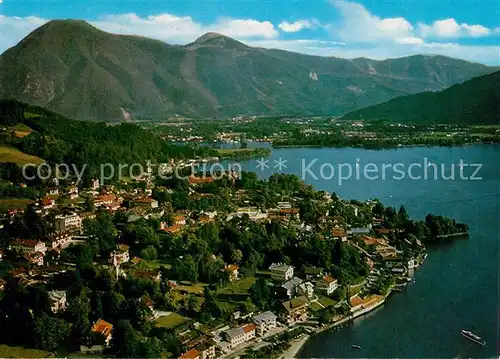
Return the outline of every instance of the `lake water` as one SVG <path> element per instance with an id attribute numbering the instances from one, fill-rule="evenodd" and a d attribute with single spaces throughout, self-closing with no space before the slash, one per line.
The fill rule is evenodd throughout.
<path id="1" fill-rule="evenodd" d="M 318 189 L 335 192 L 343 198 L 364 200 L 377 197 L 386 205 L 399 206 L 403 204 L 413 218 L 423 219 L 428 212 L 451 217 L 469 224 L 471 233 L 468 239 L 460 239 L 428 249 L 428 259 L 415 275 L 415 281 L 401 292 L 393 294 L 384 306 L 342 328 L 325 332 L 312 337 L 298 354 L 302 358 L 365 357 L 442 358 L 495 357 L 500 353 L 499 326 L 499 263 L 499 229 L 500 145 L 479 145 L 453 148 L 419 147 L 372 151 L 357 149 L 274 149 L 262 171 L 254 160 L 242 163 L 243 169 L 256 172 L 265 177 L 276 172 L 279 159 L 287 160 L 281 172 L 304 175 L 304 180 Z M 424 163 L 426 157 L 431 164 L 444 165 L 448 176 L 453 163 L 456 167 L 455 180 L 434 179 L 433 168 L 429 169 L 427 180 L 421 179 L 394 179 L 391 170 L 387 171 L 385 180 L 381 178 L 380 167 L 384 164 L 402 163 L 406 169 L 413 163 Z M 354 170 L 358 158 L 362 175 L 339 183 L 337 173 L 332 178 L 330 169 L 338 170 L 339 163 L 350 164 Z M 461 158 L 465 164 L 483 164 L 478 174 L 481 180 L 460 180 L 458 164 Z M 460 334 L 462 328 L 471 330 L 486 339 L 487 346 L 481 347 L 463 338 Z M 363 166 L 370 162 L 379 168 L 379 179 L 371 180 L 363 176 Z M 470 177 L 474 171 L 471 167 L 464 167 L 463 177 Z M 412 176 L 423 175 L 423 171 L 414 165 Z M 351 349 L 352 344 L 361 345 L 361 350 Z M 320 166 L 326 163 L 323 168 L 324 179 L 320 174 Z M 308 172 L 303 170 L 316 159 Z M 376 175 L 370 171 L 369 175 L 372 179 Z M 344 164 L 344 175 L 348 172 Z"/>

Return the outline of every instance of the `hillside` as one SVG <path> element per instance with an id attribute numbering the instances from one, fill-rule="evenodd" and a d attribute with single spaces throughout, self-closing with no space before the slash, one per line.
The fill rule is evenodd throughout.
<path id="1" fill-rule="evenodd" d="M 76 121 L 41 107 L 29 105 L 13 100 L 0 100 L 0 126 L 4 129 L 0 134 L 0 162 L 12 164 L 39 163 L 46 161 L 50 164 L 66 163 L 70 166 L 74 165 L 81 169 L 86 165 L 85 176 L 86 181 L 99 174 L 100 166 L 104 164 L 109 164 L 117 168 L 118 164 L 126 164 L 130 166 L 135 163 L 140 164 L 144 169 L 148 160 L 152 163 L 167 163 L 172 158 L 191 158 L 204 155 L 216 155 L 215 151 L 207 147 L 194 148 L 189 146 L 177 146 L 161 139 L 150 131 L 145 130 L 134 124 L 127 123 L 111 126 L 101 122 L 85 121 Z M 20 137 L 14 135 L 11 129 L 20 128 L 29 128 L 33 131 L 26 136 Z"/>
<path id="2" fill-rule="evenodd" d="M 160 41 L 134 36 L 119 36 L 103 32 L 83 21 L 57 20 L 43 25 L 0 56 L 0 98 L 12 98 L 46 107 L 74 118 L 111 121 L 124 119 L 124 113 L 131 113 L 132 117 L 180 114 L 196 117 L 215 117 L 245 114 L 291 115 L 296 114 L 338 114 L 385 101 L 400 96 L 425 91 L 439 90 L 494 70 L 486 66 L 441 56 L 417 56 L 381 61 L 366 59 L 349 60 L 329 57 L 310 56 L 285 51 L 253 48 L 235 40 L 216 33 L 208 33 L 192 43 L 184 46 L 171 46 Z"/>
<path id="3" fill-rule="evenodd" d="M 489 124 L 496 125 L 500 124 L 500 71 L 492 74 L 482 76 L 451 87 L 445 90 L 437 92 L 429 92 L 396 98 L 384 103 L 348 113 L 343 118 L 347 120 L 378 120 L 398 122 L 421 123 L 446 123 L 469 124 Z"/>

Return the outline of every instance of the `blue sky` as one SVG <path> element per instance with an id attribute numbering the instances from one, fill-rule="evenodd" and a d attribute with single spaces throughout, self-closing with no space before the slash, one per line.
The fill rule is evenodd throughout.
<path id="1" fill-rule="evenodd" d="M 17 43 L 32 30 L 51 19 L 66 18 L 83 19 L 108 32 L 139 35 L 156 38 L 169 43 L 183 44 L 193 41 L 207 31 L 216 31 L 235 38 L 250 45 L 271 48 L 278 48 L 310 54 L 350 58 L 365 57 L 380 59 L 399 57 L 420 53 L 439 54 L 500 66 L 500 0 L 494 0 L 312 0 L 308 1 L 280 0 L 219 0 L 183 1 L 151 0 L 0 0 L 0 52 Z"/>

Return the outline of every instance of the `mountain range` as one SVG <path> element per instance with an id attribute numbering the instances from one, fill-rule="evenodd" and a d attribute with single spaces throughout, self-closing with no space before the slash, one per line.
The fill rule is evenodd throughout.
<path id="1" fill-rule="evenodd" d="M 343 118 L 347 120 L 378 120 L 405 123 L 447 123 L 470 124 L 485 124 L 496 125 L 500 124 L 500 71 L 478 77 L 438 92 L 427 92 L 396 98 L 384 103 L 372 106 L 348 113 Z"/>
<path id="2" fill-rule="evenodd" d="M 207 33 L 192 43 L 182 46 L 136 36 L 115 35 L 104 32 L 83 21 L 71 20 L 56 20 L 43 25 L 0 56 L 0 98 L 11 98 L 42 106 L 79 119 L 114 121 L 132 118 L 156 117 L 177 114 L 193 117 L 222 117 L 240 115 L 306 115 L 339 114 L 386 101 L 396 97 L 426 91 L 437 91 L 472 78 L 495 71 L 492 67 L 441 56 L 415 56 L 379 61 L 363 58 L 349 60 L 331 57 L 312 56 L 284 51 L 251 47 L 231 38 L 215 33 Z"/>

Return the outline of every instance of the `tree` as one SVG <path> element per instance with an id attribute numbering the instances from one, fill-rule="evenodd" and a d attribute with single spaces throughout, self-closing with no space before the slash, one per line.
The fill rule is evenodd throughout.
<path id="1" fill-rule="evenodd" d="M 37 348 L 49 351 L 53 351 L 63 344 L 70 335 L 70 326 L 65 320 L 53 317 L 43 312 L 34 319 L 33 339 L 34 345 Z"/>
<path id="2" fill-rule="evenodd" d="M 197 313 L 201 312 L 203 301 L 199 296 L 193 294 L 189 294 L 187 300 L 187 306 L 190 311 Z"/>
<path id="3" fill-rule="evenodd" d="M 254 284 L 250 287 L 250 294 L 252 301 L 261 307 L 265 307 L 268 302 L 270 298 L 270 289 L 265 278 L 259 277 Z"/>
<path id="4" fill-rule="evenodd" d="M 115 354 L 119 357 L 124 357 L 131 358 L 140 356 L 140 349 L 136 334 L 131 324 L 128 320 L 120 320 L 117 324 L 114 330 L 113 337 L 113 344 L 112 348 Z"/>

